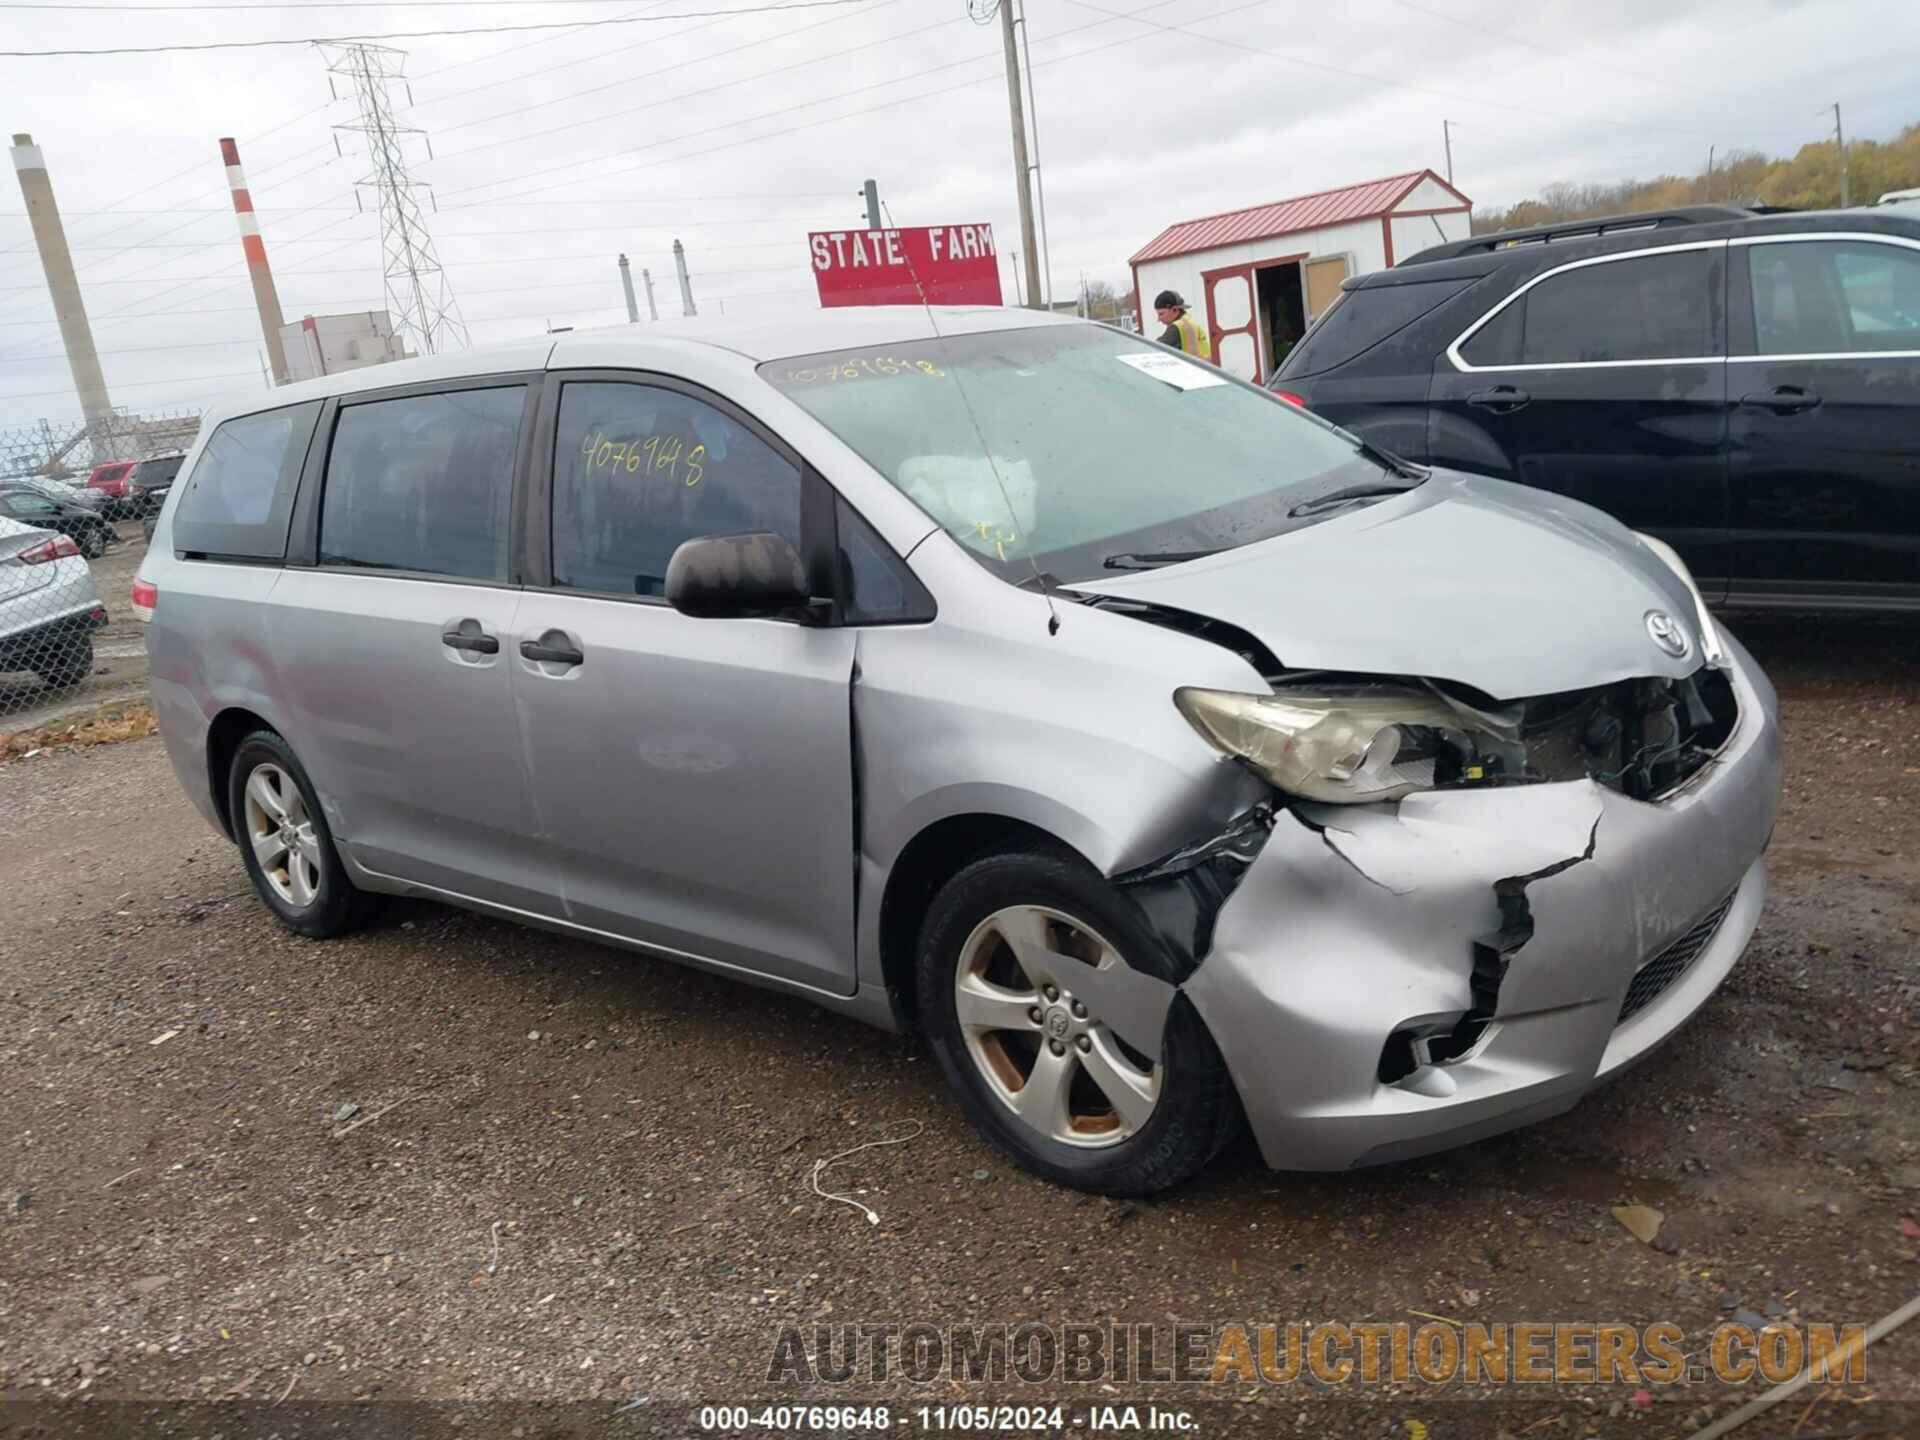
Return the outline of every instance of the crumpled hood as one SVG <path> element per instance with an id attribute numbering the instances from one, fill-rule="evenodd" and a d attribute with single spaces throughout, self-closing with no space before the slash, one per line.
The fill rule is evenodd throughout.
<path id="1" fill-rule="evenodd" d="M 1230 623 L 1256 636 L 1288 667 L 1452 679 L 1504 700 L 1576 690 L 1633 677 L 1684 677 L 1702 663 L 1697 611 L 1686 586 L 1622 524 L 1582 503 L 1510 483 L 1437 470 L 1427 482 L 1409 492 L 1298 530 L 1199 561 L 1071 586 L 1075 590 L 1148 602 Z M 1690 642 L 1685 656 L 1671 657 L 1655 644 L 1646 625 L 1649 611 L 1663 611 L 1678 623 Z"/>

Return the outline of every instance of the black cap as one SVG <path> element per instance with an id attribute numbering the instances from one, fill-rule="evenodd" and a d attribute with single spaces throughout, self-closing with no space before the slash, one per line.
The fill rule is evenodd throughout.
<path id="1" fill-rule="evenodd" d="M 1154 306 L 1156 310 L 1166 308 L 1176 308 L 1183 309 L 1187 308 L 1186 303 L 1176 290 L 1164 290 L 1155 297 Z"/>

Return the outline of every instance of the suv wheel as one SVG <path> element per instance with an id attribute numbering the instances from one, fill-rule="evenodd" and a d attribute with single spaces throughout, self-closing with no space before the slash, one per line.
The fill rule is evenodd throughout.
<path id="1" fill-rule="evenodd" d="M 936 1059 L 975 1124 L 995 1146 L 1029 1169 L 1068 1186 L 1113 1195 L 1146 1195 L 1178 1185 L 1198 1171 L 1237 1133 L 1241 1111 L 1223 1060 L 1201 1020 L 1183 995 L 1173 999 L 1158 1055 L 1144 1055 L 1119 1037 L 1075 990 L 1076 973 L 1128 964 L 1173 983 L 1173 960 L 1132 905 L 1084 862 L 1058 854 L 1031 852 L 989 856 L 964 868 L 936 896 L 923 926 L 917 978 L 920 1015 Z"/>
<path id="2" fill-rule="evenodd" d="M 371 898 L 351 885 L 339 857 L 309 779 L 285 741 L 273 731 L 259 730 L 247 736 L 236 751 L 229 777 L 229 809 L 245 866 L 256 893 L 289 929 L 311 938 L 330 938 L 359 927 L 370 912 Z"/>

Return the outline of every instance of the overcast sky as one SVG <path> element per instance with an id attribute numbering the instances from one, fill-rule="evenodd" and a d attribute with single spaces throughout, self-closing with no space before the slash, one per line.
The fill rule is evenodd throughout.
<path id="1" fill-rule="evenodd" d="M 1785 154 L 1831 130 L 1830 102 L 1842 101 L 1850 137 L 1884 138 L 1920 116 L 1911 58 L 1920 52 L 1920 6 L 1907 1 L 1678 0 L 1359 0 L 1318 7 L 1261 0 L 1028 0 L 1054 294 L 1067 298 L 1085 275 L 1127 285 L 1126 257 L 1171 221 L 1409 170 L 1443 166 L 1441 120 L 1454 121 L 1455 182 L 1480 205 L 1510 204 L 1557 180 L 1585 181 L 1700 169 L 1710 145 Z M 1012 298 L 1010 252 L 1019 244 L 999 24 L 975 25 L 963 0 L 858 0 L 774 13 L 404 40 L 410 87 L 393 87 L 400 120 L 428 133 L 407 148 L 416 178 L 435 186 L 434 240 L 475 343 L 625 320 L 615 254 L 652 270 L 664 314 L 674 309 L 671 242 L 685 241 L 702 312 L 765 313 L 814 305 L 804 232 L 862 224 L 860 182 L 874 176 L 897 224 L 991 221 Z M 369 169 L 358 136 L 331 130 L 358 117 L 347 85 L 332 99 L 324 57 L 311 46 L 0 61 L 0 122 L 44 149 L 115 406 L 136 411 L 198 406 L 225 387 L 259 385 L 260 333 L 216 142 L 237 135 L 287 318 L 384 305 L 377 216 L 355 211 L 353 182 Z M 434 0 L 294 6 L 278 4 L 132 9 L 5 8 L 2 49 L 101 47 L 667 16 L 755 4 L 758 0 Z M 78 408 L 17 189 L 9 174 L 0 201 L 0 427 L 77 416 Z"/>

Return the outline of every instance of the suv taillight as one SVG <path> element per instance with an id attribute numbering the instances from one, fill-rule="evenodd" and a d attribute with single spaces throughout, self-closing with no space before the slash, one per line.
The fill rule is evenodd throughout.
<path id="1" fill-rule="evenodd" d="M 1307 408 L 1305 399 L 1297 393 L 1285 390 L 1273 390 L 1271 393 L 1281 400 L 1296 407 L 1303 409 Z"/>
<path id="2" fill-rule="evenodd" d="M 135 616 L 139 621 L 150 622 L 153 618 L 158 594 L 157 587 L 153 583 L 137 577 L 133 584 L 131 594 L 131 604 Z"/>
<path id="3" fill-rule="evenodd" d="M 80 552 L 75 542 L 69 537 L 62 535 L 37 546 L 19 552 L 17 558 L 21 564 L 34 565 L 48 563 L 67 557 L 79 556 Z"/>

